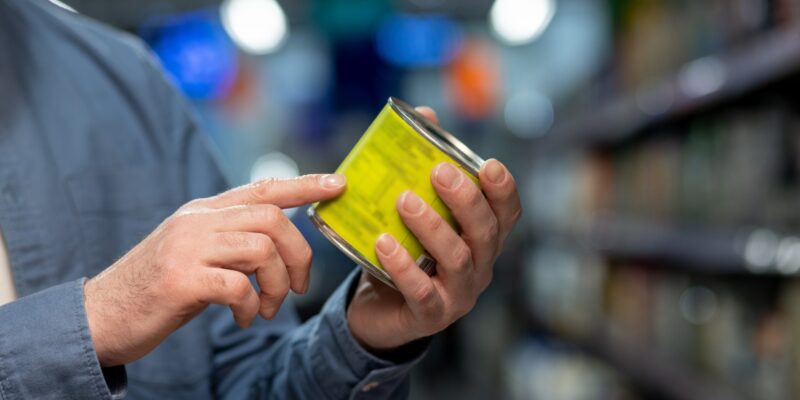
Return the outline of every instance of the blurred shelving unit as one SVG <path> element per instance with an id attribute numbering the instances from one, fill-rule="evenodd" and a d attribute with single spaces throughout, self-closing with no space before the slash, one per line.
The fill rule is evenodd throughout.
<path id="1" fill-rule="evenodd" d="M 634 344 L 615 339 L 600 326 L 589 334 L 577 335 L 564 332 L 544 321 L 537 315 L 528 311 L 522 311 L 525 315 L 525 322 L 528 327 L 570 341 L 581 351 L 603 360 L 608 364 L 622 373 L 633 385 L 643 388 L 644 391 L 671 399 L 698 400 L 748 400 L 749 398 L 727 385 L 694 374 L 670 357 L 638 344 Z"/>
<path id="2" fill-rule="evenodd" d="M 558 164 L 570 159 L 563 171 L 547 171 L 549 184 L 533 190 L 542 198 L 552 197 L 562 219 L 556 226 L 532 223 L 532 237 L 569 244 L 576 250 L 594 253 L 608 266 L 601 279 L 623 281 L 606 283 L 594 301 L 602 303 L 631 294 L 643 297 L 624 300 L 638 304 L 623 306 L 623 319 L 642 318 L 648 329 L 658 330 L 653 303 L 664 302 L 664 293 L 673 293 L 677 309 L 695 300 L 684 286 L 697 282 L 722 291 L 717 295 L 705 286 L 693 294 L 709 295 L 720 316 L 710 328 L 707 319 L 694 320 L 672 336 L 687 335 L 684 347 L 700 346 L 704 335 L 729 335 L 718 339 L 730 346 L 738 342 L 743 348 L 705 350 L 693 361 L 647 344 L 647 340 L 621 340 L 612 333 L 616 309 L 598 317 L 603 322 L 567 329 L 531 307 L 530 288 L 521 283 L 514 301 L 527 328 L 565 340 L 614 367 L 644 393 L 675 400 L 773 398 L 792 398 L 799 388 L 794 382 L 797 346 L 791 340 L 798 333 L 795 315 L 797 299 L 791 294 L 800 271 L 800 237 L 788 233 L 800 229 L 795 220 L 773 227 L 773 219 L 760 219 L 771 204 L 760 200 L 778 193 L 800 199 L 800 164 L 791 160 L 800 157 L 800 118 L 786 84 L 796 85 L 800 70 L 800 24 L 786 24 L 764 30 L 727 50 L 698 58 L 642 87 L 602 101 L 591 101 L 599 106 L 560 119 L 548 135 L 536 142 L 537 156 Z M 738 175 L 747 169 L 725 170 L 736 163 L 775 164 L 741 180 L 743 185 L 753 185 L 749 190 L 762 196 L 729 197 L 729 203 L 741 202 L 748 214 L 710 220 L 686 218 L 677 197 L 699 197 L 737 183 Z M 650 187 L 660 194 L 645 199 L 668 198 L 655 215 L 638 214 L 641 196 Z M 758 282 L 764 295 L 754 299 L 726 281 L 732 276 L 740 280 Z M 593 210 L 590 205 L 598 197 L 612 197 L 612 205 Z M 699 208 L 708 213 L 723 205 L 714 196 Z M 559 190 L 568 185 L 598 188 L 605 192 L 586 195 L 586 190 Z M 603 154 L 604 162 L 586 162 L 586 154 Z M 641 285 L 633 291 L 614 294 L 623 285 Z M 752 378 L 736 378 L 743 368 L 752 368 Z M 756 110 L 749 110 L 751 102 L 769 98 Z M 756 372 L 777 365 L 772 377 Z M 710 374 L 698 369 L 698 365 L 717 366 Z M 764 349 L 774 345 L 785 355 L 776 355 Z M 711 177 L 698 183 L 696 176 L 705 174 Z M 787 339 L 773 340 L 775 331 Z M 723 368 L 724 363 L 737 363 L 737 367 Z M 769 135 L 780 135 L 780 140 L 770 141 Z M 631 273 L 615 273 L 618 269 L 635 271 Z"/>
<path id="3" fill-rule="evenodd" d="M 573 119 L 568 119 L 563 123 L 556 125 L 549 136 L 561 147 L 585 147 L 595 145 L 608 145 L 652 132 L 652 128 L 697 114 L 733 101 L 791 76 L 800 70 L 800 26 L 792 26 L 778 31 L 765 33 L 739 48 L 720 54 L 709 55 L 686 64 L 681 70 L 657 80 L 655 84 L 639 89 L 633 94 L 612 99 L 593 113 Z M 717 75 L 708 87 L 687 91 L 687 81 L 713 74 Z"/>
<path id="4" fill-rule="evenodd" d="M 598 218 L 585 227 L 538 228 L 536 234 L 541 237 L 556 237 L 566 241 L 586 244 L 592 250 L 615 260 L 639 262 L 657 267 L 662 266 L 678 266 L 681 271 L 710 275 L 800 276 L 800 253 L 794 254 L 795 249 L 784 246 L 784 252 L 780 251 L 781 243 L 796 241 L 795 236 L 778 233 L 766 227 L 759 227 L 736 229 L 721 229 L 697 227 L 675 226 L 651 221 L 614 216 Z"/>

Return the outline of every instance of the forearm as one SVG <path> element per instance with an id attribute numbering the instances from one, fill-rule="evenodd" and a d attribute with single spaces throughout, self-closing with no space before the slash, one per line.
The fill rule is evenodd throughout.
<path id="1" fill-rule="evenodd" d="M 103 370 L 97 360 L 85 313 L 83 293 L 84 279 L 59 285 L 0 307 L 0 397 L 4 400 L 27 399 L 113 399 L 124 397 L 125 379 L 124 366 Z"/>

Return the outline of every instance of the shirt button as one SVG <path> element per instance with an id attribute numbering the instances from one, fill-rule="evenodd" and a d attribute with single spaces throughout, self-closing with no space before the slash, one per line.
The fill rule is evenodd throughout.
<path id="1" fill-rule="evenodd" d="M 376 381 L 371 381 L 363 386 L 361 389 L 362 392 L 368 392 L 374 389 L 379 386 L 380 383 Z"/>

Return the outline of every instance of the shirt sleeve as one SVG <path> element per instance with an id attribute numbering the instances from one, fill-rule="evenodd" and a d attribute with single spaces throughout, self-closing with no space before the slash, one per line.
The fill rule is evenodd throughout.
<path id="1" fill-rule="evenodd" d="M 84 278 L 59 285 L 20 299 L 0 307 L 0 398 L 4 400 L 29 399 L 119 399 L 125 396 L 126 379 L 124 367 L 101 369 L 91 338 L 84 306 Z"/>
<path id="2" fill-rule="evenodd" d="M 237 330 L 229 312 L 220 314 L 212 332 L 212 340 L 215 344 L 216 383 L 217 397 L 224 399 L 402 399 L 409 395 L 409 370 L 424 356 L 424 350 L 413 349 L 404 362 L 396 363 L 373 356 L 356 342 L 349 330 L 346 315 L 347 302 L 358 280 L 359 270 L 353 272 L 328 300 L 319 314 L 298 327 L 291 307 L 285 306 L 274 322 L 260 320 L 247 330 Z M 236 341 L 241 346 L 229 346 Z"/>

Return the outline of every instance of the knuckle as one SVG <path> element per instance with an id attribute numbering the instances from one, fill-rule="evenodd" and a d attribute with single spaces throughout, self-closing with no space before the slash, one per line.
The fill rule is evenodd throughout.
<path id="1" fill-rule="evenodd" d="M 211 198 L 197 198 L 199 199 L 194 199 L 189 201 L 179 208 L 179 210 L 186 210 L 204 206 L 210 199 Z"/>
<path id="2" fill-rule="evenodd" d="M 282 298 L 286 296 L 289 292 L 291 284 L 291 282 L 290 278 L 288 274 L 284 274 L 281 279 L 278 280 L 278 287 L 279 291 L 282 295 Z"/>
<path id="3" fill-rule="evenodd" d="M 173 215 L 178 215 L 187 211 L 195 207 L 196 207 L 196 200 L 192 200 L 184 204 L 177 208 Z"/>
<path id="4" fill-rule="evenodd" d="M 469 247 L 464 243 L 462 242 L 454 248 L 453 253 L 453 259 L 454 267 L 459 269 L 463 269 L 467 267 L 471 263 L 472 259 L 472 253 Z"/>
<path id="5" fill-rule="evenodd" d="M 228 283 L 224 276 L 215 274 L 211 275 L 207 275 L 203 278 L 203 282 L 206 287 L 217 287 L 223 289 L 228 289 Z"/>
<path id="6" fill-rule="evenodd" d="M 288 283 L 285 285 L 281 283 L 279 286 L 275 286 L 268 288 L 264 288 L 260 296 L 261 300 L 269 304 L 277 304 L 282 303 L 286 296 L 288 295 L 289 289 Z"/>
<path id="7" fill-rule="evenodd" d="M 434 302 L 435 296 L 435 291 L 433 285 L 428 282 L 419 284 L 414 290 L 412 294 L 414 301 L 421 305 L 425 308 L 431 308 Z"/>
<path id="8" fill-rule="evenodd" d="M 478 243 L 484 244 L 496 242 L 499 234 L 500 229 L 498 220 L 495 218 L 491 218 L 484 226 L 480 233 L 473 239 L 477 239 Z"/>
<path id="9" fill-rule="evenodd" d="M 165 229 L 169 231 L 182 231 L 187 230 L 189 226 L 193 225 L 197 218 L 197 215 L 191 212 L 180 212 L 182 213 L 177 213 L 169 217 L 165 222 Z"/>
<path id="10" fill-rule="evenodd" d="M 259 293 L 259 298 L 262 304 L 268 306 L 268 308 L 273 308 L 277 309 L 277 307 L 272 307 L 282 303 L 289 293 L 290 285 L 289 278 L 284 276 L 284 279 L 280 279 L 267 286 L 261 288 L 261 293 Z"/>
<path id="11" fill-rule="evenodd" d="M 285 274 L 280 278 L 275 279 L 273 290 L 273 293 L 279 294 L 281 298 L 285 297 L 288 293 L 290 289 L 290 280 L 289 275 Z"/>
<path id="12" fill-rule="evenodd" d="M 424 217 L 428 220 L 428 227 L 431 232 L 436 232 L 440 231 L 443 227 L 444 221 L 435 211 L 430 210 L 426 212 Z"/>
<path id="13" fill-rule="evenodd" d="M 168 231 L 172 231 L 180 227 L 185 219 L 185 213 L 178 213 L 171 216 L 164 221 L 162 225 L 164 230 Z"/>
<path id="14" fill-rule="evenodd" d="M 231 233 L 222 234 L 218 235 L 219 240 L 221 245 L 225 247 L 242 248 L 246 248 L 252 246 L 251 240 L 250 240 L 245 236 L 238 233 L 231 232 Z"/>
<path id="15" fill-rule="evenodd" d="M 264 259 L 270 259 L 274 257 L 277 253 L 276 247 L 274 243 L 268 236 L 264 235 L 260 235 L 257 240 L 255 247 L 260 254 Z"/>
<path id="16" fill-rule="evenodd" d="M 189 213 L 196 209 L 204 208 L 206 203 L 212 199 L 210 198 L 197 198 L 199 199 L 194 199 L 187 202 L 176 209 L 176 211 L 171 215 L 176 216 L 184 214 Z"/>
<path id="17" fill-rule="evenodd" d="M 235 302 L 240 303 L 244 302 L 250 294 L 252 287 L 248 279 L 243 275 L 241 277 L 236 279 L 232 281 L 230 287 L 231 293 Z"/>
<path id="18" fill-rule="evenodd" d="M 271 204 L 267 204 L 260 207 L 259 208 L 260 217 L 268 224 L 279 224 L 283 222 L 284 216 L 282 210 L 278 207 Z"/>
<path id="19" fill-rule="evenodd" d="M 275 184 L 276 178 L 268 178 L 266 179 L 252 183 L 250 187 L 250 192 L 256 201 L 262 201 L 269 198 L 269 194 L 273 189 Z"/>
<path id="20" fill-rule="evenodd" d="M 484 197 L 482 193 L 474 187 L 470 187 L 469 189 L 462 191 L 462 200 L 465 205 L 471 209 L 477 208 L 484 201 Z"/>
<path id="21" fill-rule="evenodd" d="M 307 243 L 303 243 L 302 247 L 299 251 L 299 257 L 302 267 L 308 267 L 312 264 L 313 256 L 313 252 L 311 248 Z"/>

